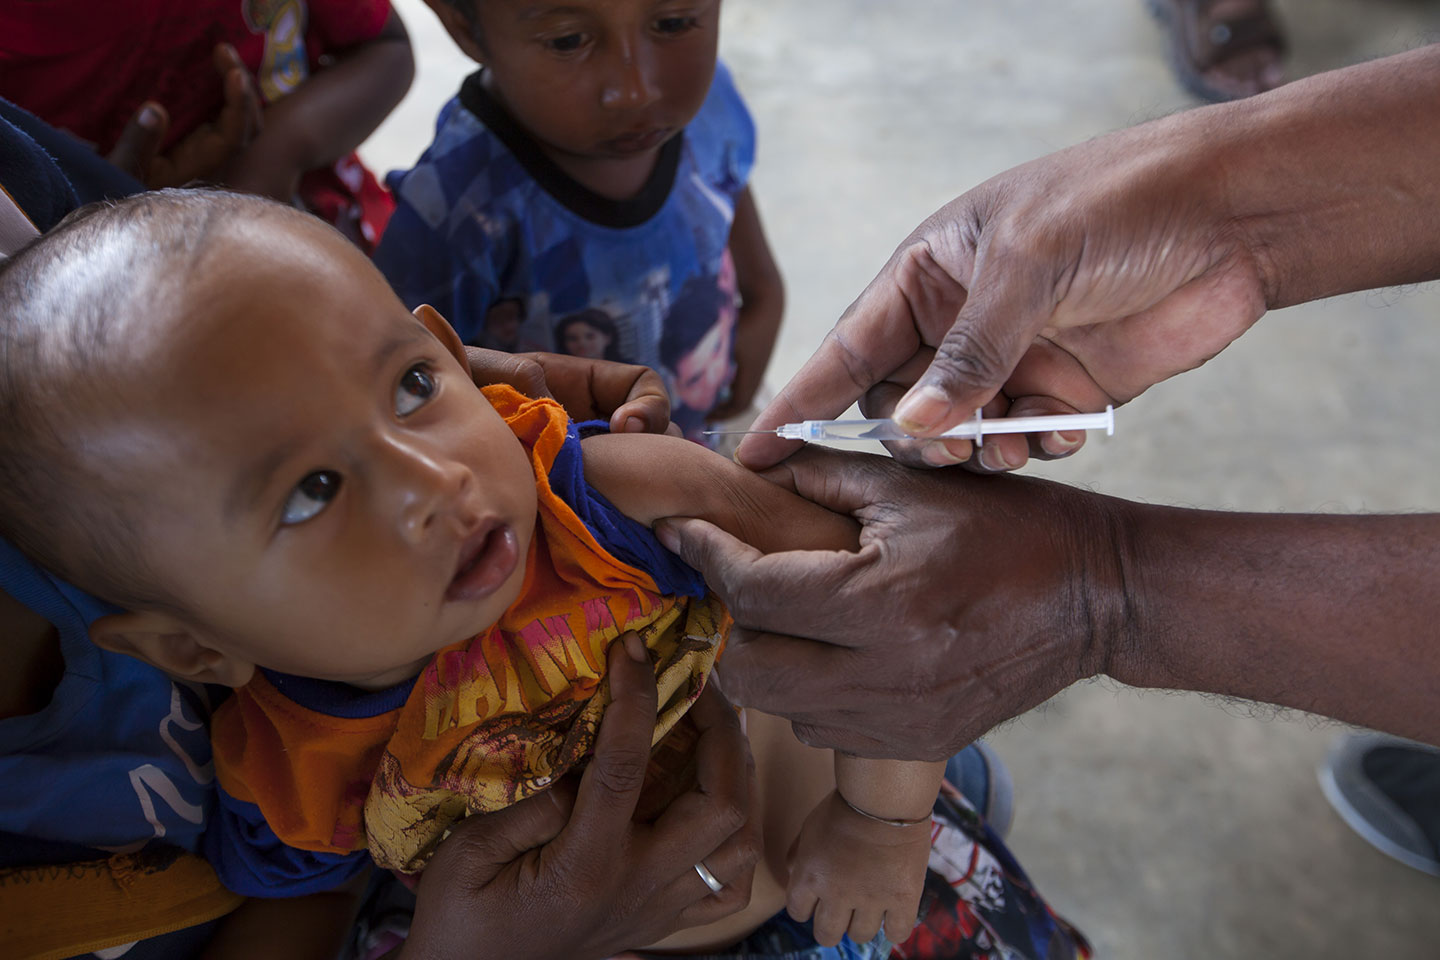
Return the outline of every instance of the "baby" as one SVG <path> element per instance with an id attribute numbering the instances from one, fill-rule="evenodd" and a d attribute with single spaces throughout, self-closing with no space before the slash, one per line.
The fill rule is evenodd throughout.
<path id="1" fill-rule="evenodd" d="M 230 194 L 167 190 L 78 214 L 0 268 L 0 398 L 9 426 L 0 440 L 0 531 L 53 571 L 130 611 L 95 621 L 92 639 L 188 680 L 238 688 L 216 716 L 213 733 L 223 809 L 206 850 L 226 883 L 245 895 L 296 895 L 339 886 L 363 866 L 367 847 L 381 865 L 414 872 L 457 817 L 498 808 L 546 787 L 584 759 L 609 697 L 603 676 L 609 642 L 635 628 L 650 651 L 660 689 L 659 742 L 698 694 L 726 629 L 725 612 L 692 572 L 654 540 L 648 525 L 668 515 L 702 516 L 763 549 L 854 549 L 857 526 L 680 438 L 578 430 L 554 403 L 471 384 L 459 338 L 431 308 L 407 312 L 363 255 L 321 222 L 266 200 Z M 762 795 L 766 853 L 745 912 L 664 941 L 665 949 L 706 949 L 736 941 L 782 907 L 815 922 L 816 940 L 905 938 L 915 917 L 929 846 L 929 812 L 941 774 L 939 765 L 860 760 L 802 747 L 779 720 L 747 716 Z"/>

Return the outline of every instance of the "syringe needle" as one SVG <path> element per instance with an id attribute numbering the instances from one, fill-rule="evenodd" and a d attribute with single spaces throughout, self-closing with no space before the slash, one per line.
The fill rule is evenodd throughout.
<path id="1" fill-rule="evenodd" d="M 1025 433 L 1072 430 L 1104 429 L 1109 434 L 1113 434 L 1113 408 L 1108 406 L 1104 412 L 1089 414 L 1071 414 L 1008 418 L 984 419 L 981 411 L 977 409 L 973 418 L 943 433 L 941 437 L 973 440 L 982 446 L 985 436 L 994 434 Z M 889 419 L 870 419 L 866 420 L 812 420 L 783 424 L 771 431 L 753 430 L 706 430 L 705 435 L 739 435 L 762 434 L 804 441 L 876 440 L 880 441 L 914 439 Z"/>

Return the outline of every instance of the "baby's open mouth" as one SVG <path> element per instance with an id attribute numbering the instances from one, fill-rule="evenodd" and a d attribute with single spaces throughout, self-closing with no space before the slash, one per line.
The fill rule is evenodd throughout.
<path id="1" fill-rule="evenodd" d="M 469 537 L 462 545 L 455 573 L 445 593 L 446 601 L 464 601 L 480 599 L 494 592 L 508 579 L 518 563 L 519 554 L 516 536 L 509 524 L 498 523 L 483 527 Z"/>

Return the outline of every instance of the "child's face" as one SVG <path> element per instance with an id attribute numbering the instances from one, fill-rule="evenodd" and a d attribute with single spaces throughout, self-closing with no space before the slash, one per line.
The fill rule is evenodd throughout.
<path id="1" fill-rule="evenodd" d="M 520 591 L 537 510 L 533 473 L 522 445 L 470 380 L 459 342 L 431 310 L 422 323 L 405 310 L 373 267 L 338 235 L 288 214 L 228 224 L 208 248 L 177 298 L 132 327 L 126 364 L 104 409 L 87 412 L 79 447 L 144 508 L 135 519 L 143 555 L 204 650 L 294 674 L 378 687 L 408 678 L 430 654 L 495 622 Z"/>
<path id="2" fill-rule="evenodd" d="M 651 163 L 662 145 L 692 121 L 707 95 L 714 73 L 720 1 L 714 0 L 480 0 L 475 4 L 488 87 L 526 130 L 550 150 L 575 157 Z"/>
<path id="3" fill-rule="evenodd" d="M 611 340 L 610 336 L 586 322 L 576 322 L 568 325 L 564 334 L 563 351 L 569 355 L 594 359 L 604 359 Z"/>

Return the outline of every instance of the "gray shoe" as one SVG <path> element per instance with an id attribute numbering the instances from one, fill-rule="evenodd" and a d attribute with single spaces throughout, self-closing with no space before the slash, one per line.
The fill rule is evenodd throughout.
<path id="1" fill-rule="evenodd" d="M 983 741 L 975 741 L 947 761 L 945 777 L 958 789 L 1001 839 L 1005 838 L 1013 822 L 1014 808 L 1014 785 L 1010 773 L 995 751 Z"/>
<path id="2" fill-rule="evenodd" d="M 1440 749 L 1382 734 L 1348 734 L 1337 739 L 1318 775 L 1325 797 L 1348 826 L 1379 851 L 1413 868 L 1440 878 Z"/>

